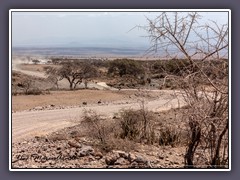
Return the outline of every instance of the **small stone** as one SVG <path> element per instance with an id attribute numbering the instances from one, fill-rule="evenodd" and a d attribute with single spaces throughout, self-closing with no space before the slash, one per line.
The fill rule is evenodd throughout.
<path id="1" fill-rule="evenodd" d="M 145 159 L 141 156 L 137 156 L 135 160 L 137 163 L 145 163 L 143 164 L 147 163 L 147 160 Z"/>
<path id="2" fill-rule="evenodd" d="M 130 168 L 139 168 L 138 163 L 137 162 L 133 162 L 132 164 L 131 162 Z"/>
<path id="3" fill-rule="evenodd" d="M 76 157 L 75 151 L 70 151 L 69 156 L 72 158 Z"/>
<path id="4" fill-rule="evenodd" d="M 119 156 L 120 157 L 127 159 L 128 159 L 129 154 L 123 151 L 113 151 L 113 153 L 117 153 Z"/>
<path id="5" fill-rule="evenodd" d="M 43 110 L 44 107 L 38 106 L 33 109 L 35 110 Z"/>
<path id="6" fill-rule="evenodd" d="M 94 149 L 90 146 L 84 146 L 80 149 L 82 150 L 79 150 L 79 153 L 78 153 L 80 157 L 94 154 Z"/>
<path id="7" fill-rule="evenodd" d="M 100 160 L 103 156 L 101 152 L 96 152 L 95 154 L 95 158 L 99 160 L 99 158 Z"/>
<path id="8" fill-rule="evenodd" d="M 132 153 L 129 153 L 128 155 L 128 159 L 131 163 L 132 162 L 136 159 L 136 155 Z"/>
<path id="9" fill-rule="evenodd" d="M 125 160 L 125 159 L 121 157 L 122 158 L 117 159 L 115 163 L 113 164 L 118 165 L 125 165 L 129 163 L 129 162 Z"/>
<path id="10" fill-rule="evenodd" d="M 89 156 L 88 159 L 88 161 L 94 161 L 96 159 L 92 156 Z"/>
<path id="11" fill-rule="evenodd" d="M 114 164 L 117 160 L 119 156 L 118 156 L 115 154 L 110 154 L 112 155 L 108 155 L 105 157 L 105 161 L 107 165 L 114 165 Z"/>
<path id="12" fill-rule="evenodd" d="M 159 156 L 159 159 L 163 160 L 164 158 L 164 156 Z"/>
<path id="13" fill-rule="evenodd" d="M 81 144 L 79 143 L 77 143 L 72 141 L 68 141 L 68 143 L 71 147 L 80 148 L 81 148 Z"/>

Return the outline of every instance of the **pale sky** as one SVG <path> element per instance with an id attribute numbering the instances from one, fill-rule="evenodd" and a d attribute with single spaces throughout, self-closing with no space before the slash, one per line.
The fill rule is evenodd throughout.
<path id="1" fill-rule="evenodd" d="M 137 47 L 149 46 L 149 40 L 145 37 L 147 33 L 140 29 L 137 28 L 130 30 L 137 25 L 146 25 L 146 17 L 153 19 L 158 16 L 161 12 L 12 12 L 12 45 L 15 46 L 65 46 L 72 47 L 70 46 L 99 47 L 110 47 L 139 46 Z M 215 21 L 218 23 L 228 23 L 228 12 L 200 12 L 202 22 L 206 21 L 207 19 Z"/>

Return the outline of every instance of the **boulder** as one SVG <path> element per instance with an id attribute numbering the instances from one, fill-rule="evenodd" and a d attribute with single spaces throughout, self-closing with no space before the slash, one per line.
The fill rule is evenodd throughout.
<path id="1" fill-rule="evenodd" d="M 71 146 L 69 147 L 81 148 L 81 144 L 73 141 L 68 141 L 68 144 Z"/>
<path id="2" fill-rule="evenodd" d="M 94 153 L 94 149 L 90 146 L 81 146 L 83 147 L 79 150 L 78 154 L 80 157 L 84 156 L 93 155 Z"/>

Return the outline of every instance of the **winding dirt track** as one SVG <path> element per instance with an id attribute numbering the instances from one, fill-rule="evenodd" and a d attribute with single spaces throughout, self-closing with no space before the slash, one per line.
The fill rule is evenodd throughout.
<path id="1" fill-rule="evenodd" d="M 81 120 L 84 110 L 88 110 L 90 109 L 95 111 L 99 114 L 103 116 L 113 116 L 113 114 L 118 112 L 123 109 L 136 109 L 140 108 L 140 103 L 135 100 L 131 102 L 125 103 L 118 103 L 102 104 L 98 105 L 98 104 L 81 107 L 73 108 L 59 109 L 51 110 L 29 111 L 24 111 L 20 112 L 12 113 L 12 142 L 16 142 L 21 140 L 30 138 L 38 135 L 42 135 L 50 133 L 56 131 L 65 127 L 73 126 L 74 125 Z M 169 91 L 164 93 L 159 99 L 156 99 L 145 103 L 148 110 L 156 111 L 167 110 L 172 108 L 176 108 L 184 105 L 182 97 L 179 95 L 174 97 L 170 94 L 173 94 L 173 91 Z"/>
<path id="2" fill-rule="evenodd" d="M 76 124 L 80 121 L 84 111 L 90 109 L 95 111 L 99 114 L 105 116 L 113 116 L 113 114 L 118 112 L 123 109 L 136 109 L 140 108 L 140 103 L 135 100 L 126 102 L 117 103 L 119 102 L 114 102 L 107 104 L 98 104 L 81 107 L 50 110 L 30 111 L 25 111 L 13 113 L 12 114 L 11 124 L 12 128 L 12 143 L 16 142 L 36 136 L 43 135 L 53 132 L 66 127 L 72 126 Z M 182 97 L 180 93 L 176 94 L 176 91 L 166 90 L 168 91 L 156 90 L 152 91 L 158 91 L 161 95 L 159 99 L 152 100 L 144 103 L 148 110 L 157 111 L 167 110 L 172 108 L 176 108 L 185 105 Z M 44 73 L 40 72 L 36 72 L 23 70 L 18 67 L 18 63 L 13 63 L 13 69 L 29 75 L 45 78 Z M 105 84 L 97 84 L 97 86 L 101 86 L 106 89 Z M 134 88 L 133 91 L 137 91 Z"/>

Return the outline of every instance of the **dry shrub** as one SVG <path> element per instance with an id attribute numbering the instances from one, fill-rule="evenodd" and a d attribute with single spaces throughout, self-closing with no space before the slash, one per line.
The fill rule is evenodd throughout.
<path id="1" fill-rule="evenodd" d="M 148 111 L 143 108 L 139 109 L 141 110 L 125 110 L 120 113 L 120 129 L 121 127 L 120 137 L 124 139 L 126 138 L 137 142 L 141 142 L 153 144 L 154 143 L 156 138 L 154 130 L 155 121 L 155 117 L 154 114 Z"/>
<path id="2" fill-rule="evenodd" d="M 84 112 L 83 120 L 81 123 L 85 129 L 84 131 L 86 136 L 91 138 L 93 143 L 104 152 L 108 152 L 115 149 L 116 150 L 130 151 L 135 149 L 137 143 L 141 143 L 152 144 L 156 143 L 160 145 L 168 145 L 175 146 L 181 144 L 186 141 L 183 137 L 183 130 L 170 123 L 163 123 L 163 119 L 158 119 L 154 113 L 149 111 L 143 107 L 139 110 L 134 110 L 130 109 L 128 110 L 124 110 L 119 113 L 120 117 L 114 120 L 110 120 L 103 118 L 98 114 L 94 111 L 90 110 Z M 155 123 L 159 121 L 161 123 Z M 160 129 L 158 128 L 160 125 Z"/>
<path id="3" fill-rule="evenodd" d="M 86 110 L 84 113 L 82 124 L 85 128 L 86 134 L 91 138 L 99 140 L 101 144 L 106 144 L 107 140 L 112 132 L 114 132 L 114 126 L 110 123 L 106 123 L 105 119 L 101 118 L 95 111 L 91 110 Z"/>
<path id="4" fill-rule="evenodd" d="M 228 90 L 229 82 L 228 80 L 229 76 L 228 60 L 229 52 L 229 30 L 228 23 L 222 24 L 209 20 L 203 23 L 199 21 L 201 17 L 197 12 L 192 12 L 187 15 L 177 12 L 173 14 L 168 12 L 163 12 L 156 18 L 152 19 L 147 19 L 149 24 L 146 26 L 139 26 L 148 32 L 152 45 L 149 52 L 156 52 L 160 49 L 163 51 L 166 57 L 176 59 L 173 61 L 168 61 L 168 66 L 164 69 L 160 63 L 156 68 L 164 71 L 167 76 L 177 75 L 180 77 L 173 77 L 183 90 L 184 99 L 186 103 L 190 108 L 186 115 L 187 125 L 189 132 L 187 148 L 185 156 L 185 163 L 186 167 L 198 167 L 203 164 L 213 168 L 228 167 L 228 130 L 229 126 L 228 109 L 228 102 L 229 94 Z M 182 67 L 175 63 L 178 58 L 183 58 L 187 60 Z M 203 157 L 201 162 L 197 161 L 196 154 L 202 152 L 200 156 Z M 201 87 L 208 86 L 213 92 L 208 92 Z M 194 43 L 190 38 L 194 36 L 195 38 Z"/>
<path id="5" fill-rule="evenodd" d="M 159 134 L 159 145 L 163 145 L 164 146 L 168 145 L 175 146 L 180 143 L 183 142 L 181 131 L 181 129 L 178 129 L 172 126 L 164 126 L 166 127 L 161 127 Z"/>
<path id="6" fill-rule="evenodd" d="M 44 93 L 39 89 L 37 88 L 31 88 L 33 89 L 30 89 L 23 94 L 28 95 L 40 95 Z"/>
<path id="7" fill-rule="evenodd" d="M 134 142 L 127 139 L 122 139 L 118 137 L 113 136 L 109 136 L 109 137 L 106 142 L 105 144 L 98 144 L 98 146 L 101 150 L 105 152 L 109 152 L 113 150 L 121 150 L 126 152 L 130 152 L 130 151 L 138 149 L 137 148 L 136 142 L 135 144 Z"/>
<path id="8" fill-rule="evenodd" d="M 114 149 L 121 150 L 126 150 L 124 151 L 130 150 L 134 148 L 134 145 L 130 142 L 126 140 L 121 139 L 120 140 L 118 135 L 119 129 L 118 131 L 119 127 L 118 124 L 114 121 L 101 118 L 99 114 L 92 110 L 89 110 L 84 112 L 83 120 L 81 124 L 85 127 L 85 134 L 86 136 L 91 138 L 96 146 L 101 150 L 105 152 L 108 152 Z"/>
<path id="9" fill-rule="evenodd" d="M 188 116 L 189 130 L 189 140 L 187 149 L 185 157 L 185 161 L 186 167 L 204 167 L 219 168 L 228 166 L 228 122 L 228 96 L 218 92 L 214 91 L 210 97 L 206 97 L 202 99 L 195 99 L 192 103 L 191 107 L 186 114 Z M 198 156 L 195 155 L 198 154 Z"/>

